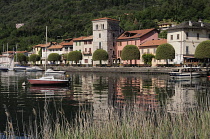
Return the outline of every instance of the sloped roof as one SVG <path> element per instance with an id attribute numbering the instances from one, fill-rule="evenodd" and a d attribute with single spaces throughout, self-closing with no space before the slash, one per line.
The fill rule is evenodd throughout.
<path id="1" fill-rule="evenodd" d="M 158 46 L 162 44 L 167 43 L 167 39 L 161 39 L 157 40 L 149 40 L 139 46 L 139 48 L 142 47 L 157 46 Z"/>
<path id="2" fill-rule="evenodd" d="M 63 48 L 63 45 L 53 45 L 48 48 L 49 49 L 59 49 Z"/>
<path id="3" fill-rule="evenodd" d="M 119 38 L 118 36 L 118 40 L 129 39 L 135 38 L 139 38 L 152 31 L 156 29 L 154 28 L 150 29 L 138 30 L 129 31 L 125 31 Z"/>
<path id="4" fill-rule="evenodd" d="M 82 36 L 78 38 L 74 38 L 73 41 L 82 41 L 85 37 L 86 39 L 86 36 Z"/>
<path id="5" fill-rule="evenodd" d="M 114 19 L 106 17 L 102 18 L 96 19 L 91 20 L 93 21 L 104 20 L 109 20 L 118 21 L 119 23 L 119 20 Z"/>
<path id="6" fill-rule="evenodd" d="M 205 29 L 210 30 L 210 23 L 198 22 L 188 21 L 184 21 L 186 22 L 183 22 L 175 26 L 168 29 L 168 30 L 183 29 Z"/>
<path id="7" fill-rule="evenodd" d="M 40 47 L 44 48 L 50 46 L 51 43 L 46 43 L 48 44 L 40 44 L 33 46 L 33 48 Z"/>
<path id="8" fill-rule="evenodd" d="M 4 52 L 2 53 L 6 54 L 9 53 L 7 54 L 20 53 L 27 53 L 27 51 L 6 51 L 8 52 Z"/>
<path id="9" fill-rule="evenodd" d="M 83 39 L 84 40 L 93 40 L 93 36 L 89 36 Z"/>
<path id="10" fill-rule="evenodd" d="M 73 45 L 73 38 L 71 41 L 67 42 L 64 41 L 60 43 L 60 45 L 67 46 Z"/>

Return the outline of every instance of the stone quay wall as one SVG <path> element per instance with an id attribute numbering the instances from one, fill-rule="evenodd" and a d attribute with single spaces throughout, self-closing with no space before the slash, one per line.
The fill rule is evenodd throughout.
<path id="1" fill-rule="evenodd" d="M 137 73 L 154 74 L 167 74 L 171 71 L 171 67 L 153 67 L 155 68 L 151 67 L 79 67 L 63 66 L 55 66 L 51 67 L 49 66 L 46 68 L 53 68 L 55 70 L 64 70 L 68 72 L 102 72 L 119 73 Z"/>

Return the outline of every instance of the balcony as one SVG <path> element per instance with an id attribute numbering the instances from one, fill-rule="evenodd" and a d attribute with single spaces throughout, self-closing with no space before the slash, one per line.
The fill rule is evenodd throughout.
<path id="1" fill-rule="evenodd" d="M 112 55 L 112 58 L 117 58 L 117 56 L 116 55 Z"/>
<path id="2" fill-rule="evenodd" d="M 83 55 L 86 56 L 92 56 L 92 53 L 90 52 L 83 52 Z"/>

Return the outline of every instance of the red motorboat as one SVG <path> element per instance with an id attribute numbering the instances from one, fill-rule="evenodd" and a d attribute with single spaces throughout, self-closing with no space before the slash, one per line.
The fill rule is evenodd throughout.
<path id="1" fill-rule="evenodd" d="M 28 82 L 32 85 L 68 85 L 70 82 L 70 78 L 68 79 L 57 79 L 53 76 L 44 76 L 46 77 L 42 77 L 37 79 L 28 79 Z"/>

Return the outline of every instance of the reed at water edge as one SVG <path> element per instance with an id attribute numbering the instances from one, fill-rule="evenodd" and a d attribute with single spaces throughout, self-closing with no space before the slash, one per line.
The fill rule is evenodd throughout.
<path id="1" fill-rule="evenodd" d="M 112 109 L 108 109 L 99 119 L 95 120 L 92 114 L 81 112 L 79 113 L 73 123 L 68 122 L 63 111 L 62 110 L 58 111 L 55 119 L 52 119 L 51 115 L 47 109 L 47 104 L 45 107 L 45 111 L 43 115 L 38 115 L 36 111 L 33 109 L 34 117 L 42 117 L 42 121 L 38 123 L 36 118 L 28 124 L 25 128 L 24 134 L 25 138 L 35 139 L 39 138 L 48 139 L 82 139 L 86 138 L 93 139 L 105 139 L 138 138 L 199 138 L 210 138 L 210 114 L 209 107 L 202 110 L 196 109 L 191 110 L 184 113 L 175 114 L 171 114 L 166 112 L 158 111 L 144 112 L 137 109 L 123 110 L 123 112 L 119 114 Z M 7 127 L 5 132 L 5 136 L 9 138 L 15 138 L 15 134 L 10 118 L 11 114 L 10 116 L 6 110 L 6 112 L 8 119 Z"/>

